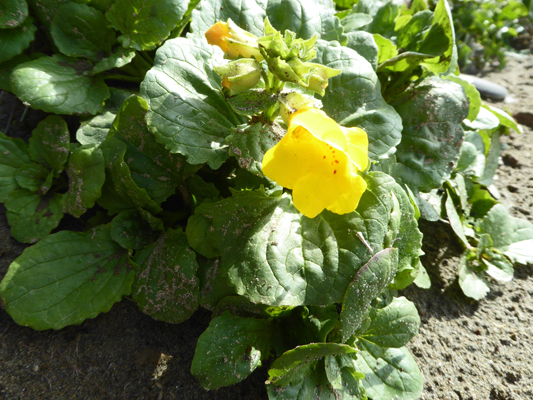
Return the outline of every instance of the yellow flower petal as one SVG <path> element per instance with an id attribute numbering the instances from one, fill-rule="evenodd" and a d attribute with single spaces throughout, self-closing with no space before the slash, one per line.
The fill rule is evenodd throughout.
<path id="1" fill-rule="evenodd" d="M 228 25 L 227 23 L 220 21 L 215 24 L 208 30 L 206 31 L 205 36 L 209 44 L 218 46 L 226 53 L 228 50 L 228 46 L 226 42 L 226 38 L 230 36 Z"/>
<path id="2" fill-rule="evenodd" d="M 368 162 L 368 145 L 369 145 L 367 133 L 361 129 L 356 127 L 350 128 L 341 127 L 345 134 L 346 138 L 348 144 L 346 153 L 352 162 L 357 166 L 359 170 L 363 171 L 367 168 Z"/>
<path id="3" fill-rule="evenodd" d="M 303 127 L 319 140 L 323 141 L 336 148 L 343 151 L 347 150 L 347 144 L 345 135 L 341 128 L 334 120 L 330 118 L 322 111 L 315 108 L 304 108 L 291 115 L 289 127 L 287 134 L 291 134 L 292 130 L 299 126 Z"/>
<path id="4" fill-rule="evenodd" d="M 363 194 L 367 187 L 365 180 L 360 176 L 354 173 L 349 181 L 344 192 L 338 196 L 336 200 L 326 208 L 331 211 L 337 214 L 344 214 L 349 213 L 356 209 Z"/>
<path id="5" fill-rule="evenodd" d="M 313 218 L 325 209 L 340 214 L 352 212 L 357 206 L 362 195 L 366 189 L 366 183 L 356 172 L 366 167 L 368 162 L 367 157 L 368 140 L 365 132 L 357 128 L 342 128 L 321 111 L 311 108 L 306 108 L 291 115 L 288 132 L 277 145 L 267 151 L 263 158 L 262 169 L 265 175 L 282 186 L 293 190 L 293 201 L 296 208 L 307 217 Z"/>

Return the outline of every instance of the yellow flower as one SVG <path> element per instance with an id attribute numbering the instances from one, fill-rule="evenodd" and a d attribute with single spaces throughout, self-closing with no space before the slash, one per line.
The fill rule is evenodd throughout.
<path id="1" fill-rule="evenodd" d="M 264 174 L 282 186 L 293 190 L 293 204 L 305 216 L 313 218 L 326 209 L 338 214 L 345 214 L 355 210 L 363 193 L 367 186 L 365 180 L 356 173 L 367 168 L 368 160 L 368 138 L 366 132 L 358 128 L 346 128 L 339 125 L 320 110 L 313 108 L 304 108 L 291 115 L 287 133 L 278 144 L 269 150 L 263 157 L 262 168 Z"/>
<path id="2" fill-rule="evenodd" d="M 253 57 L 258 61 L 262 61 L 263 57 L 259 50 L 256 36 L 242 29 L 230 19 L 226 22 L 220 21 L 213 25 L 210 29 L 206 31 L 205 36 L 209 44 L 218 46 L 224 51 L 226 58 L 234 59 L 240 56 L 247 58 Z"/>

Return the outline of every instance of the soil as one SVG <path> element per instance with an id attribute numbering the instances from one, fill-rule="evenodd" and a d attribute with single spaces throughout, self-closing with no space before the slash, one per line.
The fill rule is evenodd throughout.
<path id="1" fill-rule="evenodd" d="M 214 391 L 204 391 L 189 370 L 198 337 L 207 327 L 211 317 L 209 312 L 200 310 L 184 323 L 176 325 L 156 321 L 141 312 L 134 303 L 125 298 L 108 312 L 81 324 L 56 331 L 37 331 L 16 325 L 5 311 L 0 310 L 0 399 L 245 399 L 267 399 L 264 382 L 267 378 L 267 368 L 260 368 L 240 384 Z M 533 399 L 533 266 L 516 266 L 515 279 L 507 283 L 492 282 L 490 295 L 477 303 L 462 294 L 456 280 L 457 268 L 461 248 L 449 226 L 443 222 L 431 223 L 420 221 L 425 237 L 423 250 L 427 253 L 422 260 L 432 279 L 432 289 L 425 290 L 412 286 L 401 293 L 416 304 L 422 320 L 420 334 L 408 345 L 426 379 L 422 399 L 461 399 L 522 400 Z M 533 128 L 525 127 L 522 135 L 512 133 L 503 139 L 502 161 L 495 184 L 501 195 L 500 200 L 510 209 L 512 216 L 533 220 Z M 523 123 L 532 126 L 533 92 L 533 56 L 509 57 L 505 70 L 486 73 L 484 77 L 507 88 L 515 102 L 495 104 L 501 108 L 506 108 Z M 0 102 L 0 131 L 9 126 L 9 136 L 25 137 L 46 114 L 29 109 L 21 123 L 24 106 L 5 92 Z M 9 265 L 26 247 L 10 237 L 4 209 L 0 207 L 0 279 L 4 276 Z"/>

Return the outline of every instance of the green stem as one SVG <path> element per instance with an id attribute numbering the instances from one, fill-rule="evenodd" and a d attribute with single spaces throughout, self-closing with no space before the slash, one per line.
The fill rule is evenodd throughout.
<path id="1" fill-rule="evenodd" d="M 145 51 L 139 51 L 141 52 L 136 52 L 144 59 L 142 60 L 146 61 L 149 67 L 149 70 L 154 64 L 154 59 Z"/>

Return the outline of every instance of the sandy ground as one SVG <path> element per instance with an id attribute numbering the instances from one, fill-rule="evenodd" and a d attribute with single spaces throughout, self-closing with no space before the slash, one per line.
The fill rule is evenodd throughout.
<path id="1" fill-rule="evenodd" d="M 264 385 L 267 375 L 266 368 L 257 369 L 246 381 L 232 387 L 209 392 L 203 390 L 189 371 L 197 339 L 209 324 L 210 314 L 200 310 L 190 320 L 178 325 L 157 322 L 140 312 L 132 302 L 126 299 L 114 306 L 110 312 L 62 330 L 38 332 L 16 325 L 5 311 L 0 310 L 0 399 L 255 399 L 267 399 Z M 489 297 L 479 302 L 471 301 L 462 294 L 455 279 L 460 247 L 448 226 L 443 223 L 433 224 L 421 222 L 421 228 L 426 235 L 423 261 L 433 281 L 433 286 L 429 291 L 413 287 L 401 292 L 416 304 L 422 319 L 421 333 L 409 345 L 425 377 L 424 399 L 459 399 L 524 400 L 533 399 L 533 266 L 516 267 L 515 280 L 504 284 L 492 283 Z M 513 134 L 503 139 L 507 145 L 496 183 L 501 193 L 501 201 L 510 208 L 512 215 L 533 221 L 533 129 L 525 127 L 523 135 Z M 533 111 L 533 57 L 519 59 L 511 58 L 503 71 L 488 73 L 486 77 L 505 86 L 516 101 L 508 104 L 495 104 L 514 113 Z M 11 118 L 9 132 L 11 136 L 24 137 L 45 115 L 31 109 L 20 123 L 24 107 L 6 93 L 0 103 L 0 129 L 4 129 Z M 0 278 L 4 276 L 11 261 L 25 248 L 10 237 L 4 214 L 5 210 L 0 205 Z"/>

